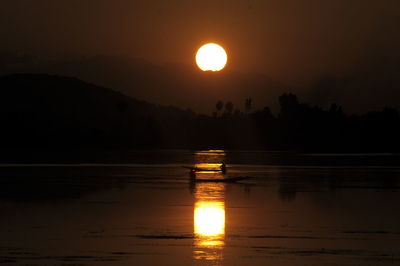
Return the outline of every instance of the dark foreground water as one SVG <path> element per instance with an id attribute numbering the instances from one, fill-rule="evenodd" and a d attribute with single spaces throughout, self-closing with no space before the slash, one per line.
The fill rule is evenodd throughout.
<path id="1" fill-rule="evenodd" d="M 4 163 L 0 165 L 0 264 L 9 265 L 395 265 L 400 264 L 400 171 L 399 156 L 387 154 L 332 154 L 328 155 L 255 152 L 194 151 L 154 151 L 117 154 L 97 154 L 82 159 L 80 164 L 69 160 L 51 164 L 22 164 Z M 222 160 L 228 164 L 228 177 L 249 176 L 253 178 L 236 183 L 202 183 L 190 181 L 188 171 L 180 166 L 196 165 L 215 169 Z M 221 178 L 220 173 L 198 173 L 197 178 Z"/>

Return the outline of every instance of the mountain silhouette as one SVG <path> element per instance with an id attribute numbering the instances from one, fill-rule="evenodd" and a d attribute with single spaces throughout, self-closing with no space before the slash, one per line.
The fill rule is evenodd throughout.
<path id="1" fill-rule="evenodd" d="M 141 149 L 164 148 L 207 149 L 254 149 L 332 152 L 396 152 L 400 150 L 400 115 L 396 109 L 386 107 L 381 111 L 375 111 L 360 115 L 346 115 L 340 105 L 333 104 L 327 109 L 300 102 L 295 94 L 285 93 L 278 98 L 279 112 L 275 115 L 269 107 L 253 108 L 252 98 L 243 99 L 244 108 L 240 108 L 230 101 L 219 101 L 214 104 L 214 111 L 212 116 L 201 114 L 171 106 L 158 105 L 132 98 L 111 89 L 95 85 L 73 78 L 43 74 L 14 74 L 0 78 L 0 148 L 78 149 L 85 148 L 106 149 Z"/>
<path id="2" fill-rule="evenodd" d="M 190 108 L 197 111 L 210 114 L 214 107 L 215 100 L 226 99 L 231 101 L 237 105 L 242 104 L 243 98 L 250 97 L 257 99 L 256 105 L 260 107 L 267 105 L 274 109 L 278 107 L 275 99 L 287 89 L 286 85 L 260 74 L 246 74 L 229 71 L 229 65 L 226 70 L 216 73 L 200 71 L 195 65 L 191 66 L 175 64 L 155 65 L 144 60 L 120 56 L 97 56 L 66 60 L 47 60 L 28 56 L 15 58 L 8 56 L 3 58 L 3 68 L 0 60 L 0 73 L 6 74 L 19 73 L 42 73 L 56 75 L 76 77 L 82 80 L 114 89 L 132 97 L 163 105 L 172 105 L 184 108 Z"/>
<path id="3" fill-rule="evenodd" d="M 276 100 L 282 94 L 289 91 L 294 92 L 307 102 L 312 102 L 326 108 L 333 102 L 339 102 L 347 113 L 360 113 L 372 110 L 378 110 L 386 106 L 391 106 L 400 110 L 400 102 L 397 96 L 400 87 L 399 62 L 395 59 L 370 59 L 351 71 L 335 76 L 321 77 L 308 87 L 294 87 L 268 77 L 262 74 L 233 72 L 229 68 L 229 63 L 226 69 L 218 73 L 202 72 L 194 65 L 186 65 L 172 64 L 156 65 L 141 59 L 122 56 L 96 56 L 67 59 L 58 58 L 48 59 L 26 55 L 0 54 L 0 75 L 19 73 L 40 73 L 75 77 L 88 82 L 111 88 L 131 97 L 159 104 L 177 106 L 184 109 L 189 108 L 202 113 L 211 114 L 216 100 L 222 100 L 232 101 L 236 106 L 243 107 L 243 99 L 248 98 L 254 99 L 254 104 L 258 109 L 268 105 L 273 111 L 278 111 L 279 106 Z"/>
<path id="4" fill-rule="evenodd" d="M 168 122 L 168 128 L 173 126 L 172 120 L 182 117 L 194 116 L 191 111 L 183 111 L 177 108 L 159 106 L 131 98 L 110 89 L 90 84 L 77 79 L 43 74 L 15 74 L 0 78 L 0 120 L 2 128 L 0 142 L 0 146 L 43 147 L 57 147 L 90 146 L 101 147 L 114 146 L 149 147 L 160 144 L 161 138 L 159 138 L 164 124 Z M 168 133 L 164 133 L 164 137 L 168 138 Z"/>

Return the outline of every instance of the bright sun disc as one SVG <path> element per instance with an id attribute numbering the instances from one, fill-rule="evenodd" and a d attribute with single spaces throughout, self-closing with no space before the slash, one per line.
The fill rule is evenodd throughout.
<path id="1" fill-rule="evenodd" d="M 196 62 L 199 68 L 204 71 L 218 71 L 222 70 L 225 66 L 227 62 L 227 54 L 223 48 L 219 45 L 214 43 L 209 43 L 204 45 L 197 51 L 196 58 Z"/>

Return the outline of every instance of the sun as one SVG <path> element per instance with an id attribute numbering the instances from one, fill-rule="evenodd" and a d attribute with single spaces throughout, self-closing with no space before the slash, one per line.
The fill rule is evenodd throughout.
<path id="1" fill-rule="evenodd" d="M 196 58 L 196 62 L 199 68 L 204 71 L 218 71 L 222 70 L 225 66 L 227 62 L 227 54 L 225 50 L 220 45 L 213 43 L 208 43 L 204 45 L 197 51 Z"/>

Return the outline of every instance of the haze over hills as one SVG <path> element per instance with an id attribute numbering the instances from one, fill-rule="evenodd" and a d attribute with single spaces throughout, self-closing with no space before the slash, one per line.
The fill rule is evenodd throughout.
<path id="1" fill-rule="evenodd" d="M 243 110 L 245 98 L 257 98 L 256 105 L 261 108 L 266 105 L 277 107 L 276 98 L 285 91 L 286 86 L 281 83 L 258 74 L 244 74 L 232 72 L 228 70 L 217 73 L 201 72 L 194 66 L 189 66 L 174 64 L 159 66 L 140 59 L 135 59 L 127 57 L 107 56 L 98 56 L 71 60 L 42 60 L 31 57 L 22 58 L 15 63 L 4 64 L 0 68 L 1 74 L 22 73 L 44 73 L 67 76 L 76 77 L 85 81 L 115 89 L 129 96 L 164 105 L 172 105 L 184 108 L 190 108 L 197 111 L 210 114 L 215 108 L 215 104 L 218 100 L 231 101 L 239 108 Z"/>
<path id="2" fill-rule="evenodd" d="M 333 101 L 343 106 L 345 111 L 349 113 L 362 113 L 373 110 L 379 110 L 386 106 L 400 109 L 400 60 L 395 57 L 377 57 L 375 58 L 370 58 L 360 64 L 349 72 L 336 76 L 331 76 L 323 77 L 316 81 L 309 89 L 305 89 L 301 94 L 306 102 L 315 103 L 321 106 L 328 107 Z"/>
<path id="3" fill-rule="evenodd" d="M 0 59 L 0 74 L 23 73 L 46 73 L 58 75 L 76 77 L 85 81 L 114 89 L 135 98 L 155 103 L 180 107 L 184 109 L 189 108 L 195 111 L 210 114 L 215 110 L 215 104 L 218 100 L 234 102 L 235 108 L 243 110 L 245 98 L 252 98 L 255 107 L 262 108 L 268 105 L 275 113 L 279 107 L 276 99 L 282 94 L 289 91 L 295 93 L 304 101 L 327 108 L 334 102 L 341 104 L 347 113 L 362 113 L 373 110 L 379 110 L 386 106 L 400 109 L 400 100 L 397 96 L 400 89 L 400 69 L 395 60 L 382 62 L 369 62 L 350 73 L 334 76 L 321 78 L 308 88 L 290 86 L 261 74 L 232 72 L 229 68 L 218 73 L 200 72 L 194 64 L 190 66 L 177 64 L 156 65 L 141 59 L 119 56 L 99 56 L 70 59 L 45 59 L 29 56 L 2 55 Z"/>

